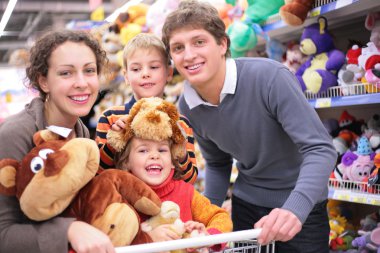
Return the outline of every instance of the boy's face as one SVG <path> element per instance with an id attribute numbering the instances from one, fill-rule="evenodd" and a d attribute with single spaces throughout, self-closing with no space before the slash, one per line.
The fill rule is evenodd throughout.
<path id="1" fill-rule="evenodd" d="M 124 77 L 126 82 L 130 84 L 136 99 L 138 100 L 142 98 L 151 97 L 163 97 L 164 88 L 167 82 L 171 80 L 173 72 L 167 65 L 163 60 L 163 58 L 157 50 L 153 49 L 137 49 L 133 54 L 129 55 L 127 61 L 127 65 Z"/>
<path id="2" fill-rule="evenodd" d="M 190 27 L 186 27 L 173 31 L 169 41 L 170 49 L 170 54 L 175 66 L 182 76 L 191 83 L 194 88 L 210 85 L 219 84 L 219 82 L 224 80 L 224 69 L 220 67 L 225 60 L 225 54 L 227 50 L 227 43 L 226 39 L 222 39 L 220 45 L 218 45 L 214 37 L 207 31 L 203 29 L 194 29 Z"/>
<path id="3" fill-rule="evenodd" d="M 159 185 L 165 181 L 174 167 L 171 157 L 171 152 L 170 148 L 169 141 L 161 141 L 161 142 L 134 137 L 131 141 L 130 152 L 129 156 L 128 161 L 125 167 L 133 174 L 148 184 L 154 186 Z"/>

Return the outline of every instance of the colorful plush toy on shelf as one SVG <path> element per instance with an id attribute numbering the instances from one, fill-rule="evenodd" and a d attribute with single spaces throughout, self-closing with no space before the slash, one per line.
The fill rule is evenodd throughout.
<path id="1" fill-rule="evenodd" d="M 345 54 L 339 50 L 335 49 L 332 36 L 329 33 L 327 29 L 327 19 L 323 17 L 318 17 L 318 23 L 313 24 L 305 28 L 301 37 L 301 46 L 300 50 L 305 54 L 309 56 L 309 59 L 300 67 L 296 73 L 296 75 L 303 90 L 305 90 L 315 94 L 326 91 L 330 87 L 337 85 L 337 72 L 343 65 L 345 61 Z"/>
<path id="2" fill-rule="evenodd" d="M 369 232 L 367 232 L 361 236 L 356 238 L 352 241 L 352 246 L 358 249 L 360 253 L 366 253 L 375 252 L 379 253 L 380 251 L 380 228 L 375 228 L 375 229 Z"/>
<path id="3" fill-rule="evenodd" d="M 296 73 L 296 72 L 299 68 L 307 59 L 306 55 L 305 55 L 301 52 L 299 43 L 297 42 L 290 42 L 287 46 L 287 48 L 285 60 L 283 63 L 292 73 Z"/>
<path id="4" fill-rule="evenodd" d="M 303 24 L 306 18 L 308 13 L 312 8 L 312 7 L 315 2 L 315 0 L 286 0 L 284 5 L 280 8 L 279 13 L 280 15 L 282 20 L 287 24 L 291 26 L 299 26 Z"/>
<path id="5" fill-rule="evenodd" d="M 368 139 L 365 137 L 361 137 L 359 140 L 357 149 L 355 152 L 347 151 L 342 157 L 341 162 L 338 166 L 343 175 L 343 180 L 348 180 L 354 182 L 362 182 L 368 178 L 374 165 L 374 160 L 375 154 L 372 150 L 369 143 Z"/>
<path id="6" fill-rule="evenodd" d="M 112 169 L 103 172 L 95 177 L 99 163 L 99 151 L 95 142 L 85 138 L 77 138 L 69 140 L 63 139 L 48 130 L 42 130 L 34 135 L 33 139 L 36 146 L 25 156 L 21 162 L 10 159 L 4 159 L 0 161 L 0 193 L 7 195 L 16 195 L 20 202 L 21 209 L 30 219 L 38 221 L 46 220 L 58 215 L 73 217 L 93 225 L 108 235 L 115 246 L 123 246 L 133 243 L 151 242 L 150 237 L 140 230 L 140 218 L 137 211 L 149 215 L 157 215 L 160 211 L 161 201 L 151 188 L 127 171 Z"/>
<path id="7" fill-rule="evenodd" d="M 338 85 L 342 87 L 341 92 L 342 90 L 342 95 L 355 95 L 358 90 L 354 85 L 360 83 L 362 78 L 364 75 L 364 69 L 359 65 L 358 60 L 361 54 L 362 50 L 358 45 L 354 45 L 346 52 L 346 64 L 342 66 L 338 73 Z"/>
<path id="8" fill-rule="evenodd" d="M 231 54 L 233 58 L 245 56 L 247 52 L 255 47 L 257 43 L 257 37 L 258 35 L 266 37 L 260 26 L 268 17 L 278 12 L 279 8 L 284 4 L 284 0 L 257 0 L 253 1 L 248 1 L 248 6 L 245 10 L 242 20 L 236 20 L 228 27 L 227 32 L 231 40 L 230 50 L 231 48 Z M 226 2 L 234 6 L 235 6 L 237 0 L 230 0 Z"/>

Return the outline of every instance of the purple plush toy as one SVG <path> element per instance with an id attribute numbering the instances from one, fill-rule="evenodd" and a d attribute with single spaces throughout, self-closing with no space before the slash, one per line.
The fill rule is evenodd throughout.
<path id="1" fill-rule="evenodd" d="M 356 248 L 358 248 L 358 252 L 362 253 L 375 252 L 380 253 L 380 247 L 379 249 L 380 241 L 380 228 L 375 228 L 373 231 L 365 233 L 365 234 L 359 237 L 355 238 L 352 242 L 352 246 Z"/>
<path id="2" fill-rule="evenodd" d="M 336 74 L 345 62 L 345 57 L 344 53 L 336 49 L 334 45 L 333 40 L 327 29 L 327 20 L 323 17 L 318 17 L 318 23 L 310 25 L 305 28 L 301 37 L 301 45 L 300 50 L 306 55 L 310 56 L 308 60 L 303 64 L 301 66 L 296 73 L 296 75 L 301 85 L 303 91 L 307 90 L 315 94 L 322 92 L 328 89 L 329 87 L 337 85 L 337 76 Z"/>

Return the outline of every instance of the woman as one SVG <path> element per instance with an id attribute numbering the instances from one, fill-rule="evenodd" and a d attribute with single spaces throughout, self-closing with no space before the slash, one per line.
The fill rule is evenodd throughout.
<path id="1" fill-rule="evenodd" d="M 6 119 L 0 126 L 0 137 L 5 145 L 0 145 L 0 159 L 9 158 L 20 160 L 33 148 L 32 138 L 35 132 L 52 125 L 68 128 L 73 130 L 67 138 L 84 137 L 89 137 L 89 131 L 79 118 L 88 114 L 96 99 L 99 89 L 99 76 L 103 66 L 107 61 L 105 53 L 100 47 L 97 41 L 86 32 L 72 31 L 55 31 L 47 34 L 37 41 L 31 50 L 30 64 L 25 71 L 29 80 L 29 86 L 35 88 L 40 92 L 40 96 L 32 100 L 21 112 Z M 77 253 L 88 252 L 115 252 L 109 239 L 105 234 L 88 224 L 69 218 L 58 217 L 44 222 L 34 222 L 28 219 L 22 214 L 18 201 L 15 197 L 0 196 L 0 252 L 68 252 L 70 245 Z"/>

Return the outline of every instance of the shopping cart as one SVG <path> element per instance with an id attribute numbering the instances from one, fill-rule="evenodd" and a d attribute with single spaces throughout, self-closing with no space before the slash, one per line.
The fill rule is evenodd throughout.
<path id="1" fill-rule="evenodd" d="M 254 238 L 257 238 L 261 231 L 261 229 L 252 229 L 250 230 L 246 230 L 240 231 L 207 236 L 203 237 L 190 238 L 170 241 L 150 243 L 146 244 L 129 246 L 116 248 L 116 253 L 154 253 L 189 248 L 195 248 L 222 243 L 228 243 L 226 248 L 223 253 L 275 253 L 275 243 L 273 242 L 263 248 L 266 247 L 265 251 L 262 251 L 262 247 L 258 243 Z"/>

